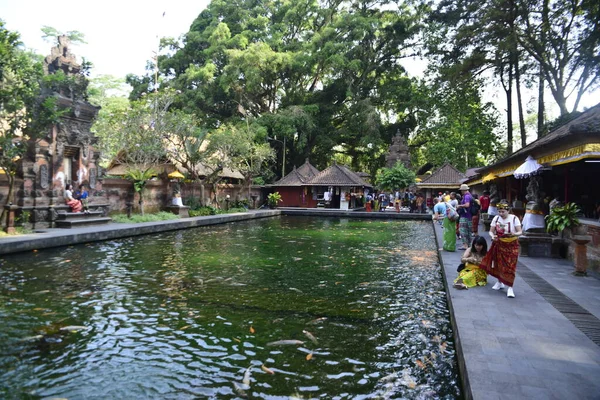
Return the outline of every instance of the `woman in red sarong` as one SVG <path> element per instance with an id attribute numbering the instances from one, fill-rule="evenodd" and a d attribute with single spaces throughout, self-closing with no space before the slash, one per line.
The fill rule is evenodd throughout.
<path id="1" fill-rule="evenodd" d="M 492 243 L 488 252 L 481 262 L 480 268 L 484 270 L 490 275 L 495 277 L 499 280 L 492 288 L 498 291 L 508 285 L 507 297 L 511 298 L 515 298 L 513 288 L 519 251 L 519 245 L 518 238 L 522 233 L 521 223 L 515 215 L 509 213 L 509 205 L 505 200 L 501 200 L 497 205 L 499 215 L 495 216 L 490 225 L 490 236 L 492 239 Z"/>
<path id="2" fill-rule="evenodd" d="M 78 200 L 73 197 L 73 191 L 72 193 L 73 188 L 71 184 L 67 184 L 64 193 L 65 203 L 70 206 L 72 212 L 76 213 L 81 211 L 82 209 L 82 203 Z"/>

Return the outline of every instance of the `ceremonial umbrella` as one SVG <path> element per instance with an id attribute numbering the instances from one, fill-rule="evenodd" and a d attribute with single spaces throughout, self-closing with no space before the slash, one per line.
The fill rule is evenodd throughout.
<path id="1" fill-rule="evenodd" d="M 540 173 L 543 166 L 536 161 L 532 156 L 528 156 L 525 162 L 516 169 L 513 174 L 517 179 L 526 178 L 536 174 Z"/>
<path id="2" fill-rule="evenodd" d="M 177 170 L 173 172 L 169 174 L 168 173 L 168 178 L 173 179 L 182 179 L 186 177 L 178 171 Z"/>

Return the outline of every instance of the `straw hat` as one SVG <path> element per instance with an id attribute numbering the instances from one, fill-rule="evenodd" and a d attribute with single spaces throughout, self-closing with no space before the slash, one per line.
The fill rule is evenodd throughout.
<path id="1" fill-rule="evenodd" d="M 466 184 L 461 184 L 460 188 L 458 189 L 461 191 L 465 191 L 469 190 L 469 186 Z"/>

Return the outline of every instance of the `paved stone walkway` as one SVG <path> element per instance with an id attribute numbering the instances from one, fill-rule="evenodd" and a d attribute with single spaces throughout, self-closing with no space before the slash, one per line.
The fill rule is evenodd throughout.
<path id="1" fill-rule="evenodd" d="M 600 280 L 596 274 L 586 277 L 577 277 L 571 274 L 574 268 L 570 260 L 520 257 L 514 289 L 516 298 L 506 298 L 506 290 L 495 291 L 490 287 L 497 281 L 490 276 L 487 286 L 463 290 L 453 289 L 452 284 L 457 275 L 456 271 L 463 251 L 449 252 L 441 250 L 442 228 L 434 223 L 454 320 L 457 349 L 462 352 L 461 367 L 467 373 L 463 379 L 467 398 L 479 399 L 600 399 L 600 345 L 595 343 L 567 317 L 577 320 L 584 318 L 578 324 L 592 336 L 596 327 L 600 328 Z M 550 303 L 556 303 L 560 309 L 565 300 L 574 309 L 562 313 Z M 489 235 L 480 228 L 480 234 L 490 241 Z"/>

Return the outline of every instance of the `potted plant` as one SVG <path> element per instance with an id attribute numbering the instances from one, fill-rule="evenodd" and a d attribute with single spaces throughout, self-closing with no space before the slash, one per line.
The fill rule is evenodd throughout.
<path id="1" fill-rule="evenodd" d="M 548 233 L 557 232 L 564 238 L 565 231 L 570 234 L 572 229 L 580 225 L 580 222 L 577 215 L 581 211 L 575 203 L 568 203 L 561 207 L 554 207 L 549 215 L 545 217 L 546 223 L 546 228 Z"/>
<path id="2" fill-rule="evenodd" d="M 273 192 L 275 193 L 270 193 L 267 198 L 269 207 L 273 209 L 277 207 L 278 203 L 282 201 L 282 197 L 279 192 Z"/>

